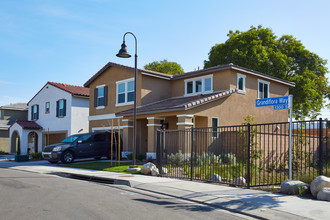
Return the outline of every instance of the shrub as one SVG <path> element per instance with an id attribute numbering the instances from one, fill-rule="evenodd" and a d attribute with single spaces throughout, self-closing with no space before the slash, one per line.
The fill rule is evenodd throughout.
<path id="1" fill-rule="evenodd" d="M 133 156 L 133 154 L 131 153 L 129 153 L 126 155 L 128 160 L 132 160 Z"/>
<path id="2" fill-rule="evenodd" d="M 236 162 L 236 155 L 231 153 L 228 153 L 221 155 L 222 162 L 226 164 L 235 164 Z"/>
<path id="3" fill-rule="evenodd" d="M 179 152 L 175 154 L 172 153 L 169 155 L 168 156 L 169 163 L 173 165 L 183 165 L 183 164 L 185 160 L 184 161 L 184 156 L 181 151 L 180 149 Z"/>
<path id="4" fill-rule="evenodd" d="M 8 155 L 8 153 L 1 150 L 0 151 L 0 155 Z"/>
<path id="5" fill-rule="evenodd" d="M 29 154 L 33 157 L 31 158 L 37 160 L 42 160 L 42 153 L 31 153 Z"/>
<path id="6" fill-rule="evenodd" d="M 135 158 L 138 160 L 142 161 L 142 160 L 146 159 L 146 155 L 144 154 L 136 154 Z M 132 160 L 133 159 L 133 155 L 134 154 L 131 153 L 127 154 L 127 158 L 128 160 Z"/>

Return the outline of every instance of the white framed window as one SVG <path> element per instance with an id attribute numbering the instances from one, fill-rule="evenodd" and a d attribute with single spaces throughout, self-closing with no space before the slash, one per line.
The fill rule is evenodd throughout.
<path id="1" fill-rule="evenodd" d="M 121 81 L 117 81 L 116 84 L 117 89 L 115 90 L 117 91 L 116 98 L 116 106 L 126 105 L 133 104 L 134 102 L 134 94 L 135 96 L 134 89 L 134 78 L 130 78 L 130 79 L 123 80 Z"/>
<path id="2" fill-rule="evenodd" d="M 245 86 L 246 79 L 246 75 L 245 75 L 238 73 L 237 74 L 237 88 L 239 93 L 241 93 L 245 94 L 246 93 Z"/>
<path id="3" fill-rule="evenodd" d="M 66 115 L 66 99 L 61 99 L 57 101 L 56 102 L 56 117 L 65 117 Z"/>
<path id="4" fill-rule="evenodd" d="M 269 98 L 269 94 L 270 82 L 262 80 L 259 79 L 258 82 L 258 99 Z"/>
<path id="5" fill-rule="evenodd" d="M 218 134 L 219 128 L 218 128 L 219 126 L 219 119 L 217 118 L 212 118 L 212 137 L 216 138 L 217 136 L 218 138 Z"/>
<path id="6" fill-rule="evenodd" d="M 194 95 L 204 93 L 209 93 L 213 92 L 213 75 L 209 75 L 205 76 L 196 78 L 188 79 L 185 80 L 185 96 Z"/>
<path id="7" fill-rule="evenodd" d="M 107 104 L 107 100 L 108 86 L 107 87 L 104 83 L 103 85 L 98 85 L 94 90 L 94 107 L 96 107 L 96 109 L 104 108 Z"/>
<path id="8" fill-rule="evenodd" d="M 45 105 L 45 114 L 49 114 L 50 112 L 50 102 L 46 102 Z"/>

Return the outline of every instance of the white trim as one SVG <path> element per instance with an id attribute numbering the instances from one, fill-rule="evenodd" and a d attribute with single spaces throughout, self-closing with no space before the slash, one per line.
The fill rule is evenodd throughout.
<path id="1" fill-rule="evenodd" d="M 165 118 L 157 117 L 147 117 L 147 120 L 165 120 Z"/>
<path id="2" fill-rule="evenodd" d="M 101 88 L 106 86 L 107 85 L 104 84 L 96 86 L 96 88 Z"/>
<path id="3" fill-rule="evenodd" d="M 109 114 L 97 115 L 89 116 L 88 119 L 89 121 L 100 120 L 111 119 L 122 118 L 122 116 L 118 117 L 116 117 L 115 113 L 111 113 L 113 114 Z"/>
<path id="4" fill-rule="evenodd" d="M 238 93 L 245 94 L 246 92 L 246 75 L 239 73 L 237 73 L 237 85 Z M 239 79 L 240 77 L 243 78 L 243 88 L 241 91 L 239 88 Z"/>
<path id="5" fill-rule="evenodd" d="M 92 128 L 92 132 L 96 131 L 105 130 L 110 130 L 113 128 L 110 126 L 106 127 L 96 127 Z M 120 126 L 120 130 L 124 129 L 125 128 L 133 128 L 133 126 L 129 126 L 125 125 L 127 126 L 123 125 L 125 126 Z M 115 130 L 118 130 L 118 126 L 113 126 L 114 131 Z"/>
<path id="6" fill-rule="evenodd" d="M 158 126 L 162 126 L 162 124 L 147 124 L 147 127 L 153 127 Z"/>
<path id="7" fill-rule="evenodd" d="M 178 125 L 189 125 L 190 126 L 194 125 L 194 123 L 188 122 L 179 122 L 175 124 Z"/>
<path id="8" fill-rule="evenodd" d="M 134 101 L 130 102 L 120 103 L 118 104 L 117 102 L 115 106 L 117 107 L 120 106 L 133 105 L 134 103 Z"/>
<path id="9" fill-rule="evenodd" d="M 182 117 L 193 118 L 194 116 L 195 115 L 183 114 L 179 114 L 181 115 L 176 115 L 176 117 Z"/>
<path id="10" fill-rule="evenodd" d="M 134 121 L 132 119 L 123 119 L 122 122 L 127 122 Z"/>
<path id="11" fill-rule="evenodd" d="M 203 94 L 212 93 L 213 91 L 213 74 L 211 74 L 207 75 L 198 77 L 185 79 L 184 82 L 185 95 L 183 96 L 191 96 L 199 94 Z M 205 79 L 209 79 L 207 78 L 211 78 L 211 90 L 205 91 Z M 195 92 L 194 90 L 196 86 L 196 81 L 197 81 L 200 80 L 202 81 L 202 88 L 200 92 Z M 189 82 L 193 82 L 193 92 L 188 94 L 187 91 L 187 83 Z"/>
<path id="12" fill-rule="evenodd" d="M 116 84 L 124 83 L 125 82 L 134 81 L 134 76 L 133 78 L 123 79 L 125 80 L 116 81 Z"/>
<path id="13" fill-rule="evenodd" d="M 106 107 L 104 106 L 97 106 L 96 109 L 104 109 Z"/>
<path id="14" fill-rule="evenodd" d="M 171 80 L 172 77 L 161 76 L 154 74 L 152 74 L 145 72 L 142 71 L 141 74 L 154 77 L 163 79 L 167 80 Z"/>
<path id="15" fill-rule="evenodd" d="M 267 97 L 270 98 L 269 93 L 270 95 L 270 82 L 268 81 L 263 80 L 259 79 L 258 78 L 257 93 L 258 91 L 257 95 L 258 99 L 260 99 L 259 94 L 259 84 L 261 83 L 269 85 L 268 86 L 268 90 L 267 93 L 268 91 Z M 264 98 L 263 96 L 262 98 Z"/>

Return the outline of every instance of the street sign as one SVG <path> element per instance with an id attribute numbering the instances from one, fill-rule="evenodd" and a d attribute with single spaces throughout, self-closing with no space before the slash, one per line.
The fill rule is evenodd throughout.
<path id="1" fill-rule="evenodd" d="M 289 108 L 289 105 L 287 104 L 277 104 L 279 105 L 274 105 L 274 110 L 278 110 L 287 109 Z"/>
<path id="2" fill-rule="evenodd" d="M 262 99 L 256 99 L 256 107 L 258 107 L 273 106 L 280 105 L 288 105 L 289 103 L 289 97 L 287 96 L 283 96 L 281 97 L 268 98 Z M 275 106 L 274 109 L 274 110 L 278 110 L 280 109 L 275 109 Z M 281 108 L 284 109 L 286 108 Z"/>

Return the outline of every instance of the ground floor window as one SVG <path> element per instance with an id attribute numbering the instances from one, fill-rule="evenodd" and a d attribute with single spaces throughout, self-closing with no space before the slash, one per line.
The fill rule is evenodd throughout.
<path id="1" fill-rule="evenodd" d="M 218 118 L 212 118 L 212 136 L 214 137 L 218 137 L 218 126 L 219 126 L 218 122 Z"/>

